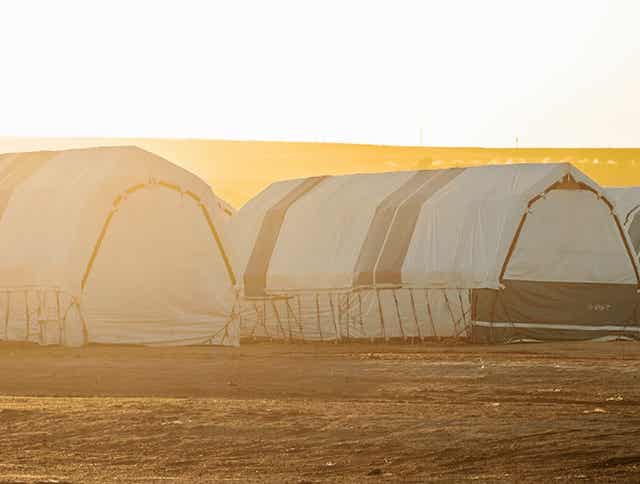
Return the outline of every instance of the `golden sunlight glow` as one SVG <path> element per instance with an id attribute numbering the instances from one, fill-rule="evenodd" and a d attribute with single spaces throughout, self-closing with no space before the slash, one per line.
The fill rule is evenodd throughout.
<path id="1" fill-rule="evenodd" d="M 71 138 L 0 138 L 0 152 L 26 151 L 112 145 L 136 145 L 166 158 L 199 175 L 209 183 L 217 194 L 238 208 L 273 181 L 324 174 L 339 174 L 421 169 L 531 162 L 570 162 L 604 186 L 621 186 L 640 185 L 640 149 L 630 149 L 466 148 L 413 147 L 318 143 L 254 142 L 205 140 Z"/>
<path id="2" fill-rule="evenodd" d="M 72 0 L 56 2 L 18 2 L 4 12 L 0 40 L 4 46 L 0 87 L 0 137 L 0 152 L 115 144 L 134 144 L 157 153 L 197 173 L 211 183 L 218 194 L 239 206 L 273 180 L 310 175 L 529 161 L 571 161 L 603 185 L 639 184 L 638 151 L 608 149 L 639 146 L 640 95 L 640 37 L 637 30 L 640 2 L 633 0 L 506 1 L 309 2 L 127 2 L 118 0 L 98 5 Z M 205 139 L 288 141 L 283 143 L 209 141 Z M 428 148 L 424 146 L 500 147 L 504 149 Z"/>

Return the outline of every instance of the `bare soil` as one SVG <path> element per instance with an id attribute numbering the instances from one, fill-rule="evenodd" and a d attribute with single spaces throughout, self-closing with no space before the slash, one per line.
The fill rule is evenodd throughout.
<path id="1" fill-rule="evenodd" d="M 0 483 L 107 482 L 465 482 L 640 482 L 640 344 L 627 342 L 485 346 L 454 344 L 387 345 L 349 344 L 251 344 L 238 348 L 185 347 L 161 348 L 97 346 L 76 349 L 0 343 Z"/>

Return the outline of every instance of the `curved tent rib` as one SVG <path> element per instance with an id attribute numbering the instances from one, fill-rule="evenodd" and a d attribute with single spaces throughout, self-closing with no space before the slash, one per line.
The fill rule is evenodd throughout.
<path id="1" fill-rule="evenodd" d="M 158 186 L 164 187 L 175 191 L 182 195 L 186 195 L 193 200 L 201 208 L 202 212 L 216 244 L 217 249 L 224 261 L 231 286 L 235 286 L 236 282 L 236 278 L 218 232 L 213 224 L 210 213 L 199 197 L 189 190 L 184 191 L 177 185 L 164 181 L 157 182 L 144 184 L 138 184 L 126 189 L 114 199 L 112 209 L 107 216 L 92 251 L 91 256 L 87 264 L 81 283 L 81 289 L 84 290 L 94 262 L 97 256 L 111 221 L 116 212 L 118 211 L 121 203 L 138 190 L 149 187 Z"/>

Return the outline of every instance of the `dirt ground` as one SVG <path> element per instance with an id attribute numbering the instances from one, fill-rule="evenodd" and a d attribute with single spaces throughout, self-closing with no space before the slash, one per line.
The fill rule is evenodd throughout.
<path id="1" fill-rule="evenodd" d="M 0 343 L 0 483 L 67 482 L 429 482 L 640 482 L 640 344 L 628 342 L 607 343 L 539 344 L 495 346 L 429 344 L 411 345 L 328 344 L 251 344 L 236 348 L 187 347 L 165 348 L 96 346 L 74 349 Z"/>

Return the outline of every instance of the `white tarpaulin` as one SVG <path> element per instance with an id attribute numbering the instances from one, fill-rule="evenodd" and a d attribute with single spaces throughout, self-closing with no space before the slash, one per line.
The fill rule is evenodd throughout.
<path id="1" fill-rule="evenodd" d="M 628 232 L 637 257 L 640 253 L 640 217 L 637 216 L 640 214 L 640 187 L 620 187 L 618 188 L 610 188 L 606 191 L 616 206 L 617 212 L 619 213 L 621 221 Z"/>
<path id="2" fill-rule="evenodd" d="M 198 343 L 237 344 L 238 336 L 232 316 L 234 275 L 226 256 L 223 231 L 230 214 L 228 206 L 214 195 L 208 185 L 194 175 L 155 155 L 134 147 L 106 147 L 99 148 L 0 155 L 0 331 L 2 339 L 75 344 L 90 342 L 109 343 L 180 344 Z"/>
<path id="3" fill-rule="evenodd" d="M 611 285 L 634 289 L 638 282 L 636 263 L 630 258 L 629 241 L 619 225 L 615 211 L 597 184 L 568 164 L 523 164 L 515 165 L 311 178 L 275 183 L 245 205 L 231 220 L 230 229 L 234 263 L 249 307 L 255 312 L 255 321 L 242 324 L 249 335 L 272 333 L 310 338 L 376 337 L 455 336 L 472 321 L 472 290 L 485 289 L 501 292 L 512 281 L 552 284 Z"/>

